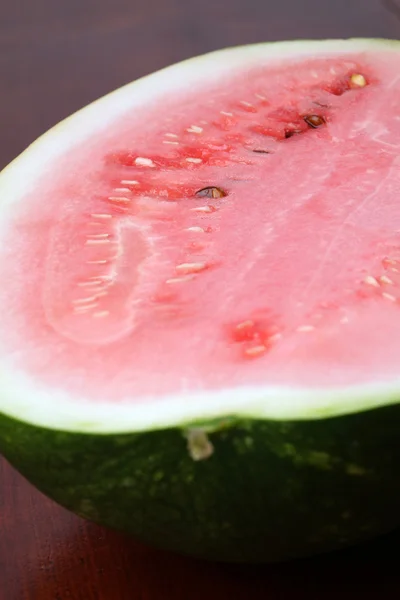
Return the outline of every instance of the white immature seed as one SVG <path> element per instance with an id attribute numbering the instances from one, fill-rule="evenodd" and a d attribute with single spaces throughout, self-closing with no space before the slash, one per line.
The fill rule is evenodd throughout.
<path id="1" fill-rule="evenodd" d="M 165 136 L 172 138 L 178 138 L 178 135 L 173 133 L 165 133 Z"/>
<path id="2" fill-rule="evenodd" d="M 253 104 L 250 103 L 246 101 L 242 100 L 241 102 L 240 100 L 240 104 L 242 104 L 244 106 L 249 107 L 253 107 Z"/>
<path id="3" fill-rule="evenodd" d="M 79 287 L 88 288 L 95 288 L 99 289 L 99 286 L 103 286 L 105 282 L 101 281 L 89 281 L 91 280 L 87 281 L 77 282 L 77 286 Z"/>
<path id="4" fill-rule="evenodd" d="M 297 328 L 297 332 L 304 333 L 302 332 L 306 333 L 309 332 L 314 331 L 315 327 L 311 325 L 302 325 L 304 326 L 300 326 Z"/>
<path id="5" fill-rule="evenodd" d="M 381 295 L 386 299 L 393 302 L 396 302 L 396 297 L 391 294 L 385 292 Z"/>
<path id="6" fill-rule="evenodd" d="M 95 234 L 89 234 L 88 233 L 87 238 L 94 239 L 105 239 L 109 237 L 111 235 L 108 233 L 97 233 Z"/>
<path id="7" fill-rule="evenodd" d="M 237 325 L 236 326 L 236 330 L 242 331 L 240 330 L 245 329 L 250 328 L 254 326 L 254 322 L 251 320 L 247 320 L 243 322 L 242 322 Z"/>
<path id="8" fill-rule="evenodd" d="M 132 191 L 128 188 L 124 187 L 119 187 L 114 189 L 114 191 L 118 193 L 129 193 Z"/>
<path id="9" fill-rule="evenodd" d="M 88 297 L 77 299 L 72 300 L 72 304 L 77 305 L 81 305 L 91 303 L 96 300 L 96 296 L 90 296 Z"/>
<path id="10" fill-rule="evenodd" d="M 153 168 L 156 167 L 155 163 L 150 159 L 149 158 L 141 157 L 137 157 L 134 162 L 137 166 L 141 166 Z"/>
<path id="11" fill-rule="evenodd" d="M 92 218 L 99 219 L 103 220 L 104 219 L 108 220 L 113 218 L 111 214 L 107 213 L 92 213 L 91 216 Z"/>
<path id="12" fill-rule="evenodd" d="M 394 282 L 388 276 L 384 275 L 379 278 L 381 283 L 389 285 L 394 285 Z"/>
<path id="13" fill-rule="evenodd" d="M 87 245 L 103 245 L 110 244 L 111 242 L 111 240 L 106 238 L 96 239 L 94 239 L 88 238 L 85 243 Z"/>
<path id="14" fill-rule="evenodd" d="M 96 302 L 93 303 L 85 305 L 80 305 L 74 306 L 74 313 L 84 313 L 98 306 L 98 303 Z"/>
<path id="15" fill-rule="evenodd" d="M 191 279 L 192 277 L 189 275 L 184 277 L 173 278 L 166 280 L 166 284 L 170 285 L 182 283 L 187 281 Z"/>
<path id="16" fill-rule="evenodd" d="M 215 208 L 211 206 L 207 205 L 206 206 L 202 206 L 191 208 L 190 210 L 194 212 L 209 213 L 210 213 L 214 212 Z"/>
<path id="17" fill-rule="evenodd" d="M 87 264 L 94 264 L 96 265 L 105 264 L 109 261 L 106 259 L 100 259 L 98 260 L 94 260 L 86 261 Z"/>
<path id="18" fill-rule="evenodd" d="M 187 160 L 186 161 L 190 163 L 198 164 L 202 163 L 202 159 L 200 158 L 193 157 L 189 157 L 185 159 Z"/>
<path id="19" fill-rule="evenodd" d="M 270 343 L 274 343 L 281 339 L 282 338 L 282 334 L 280 333 L 276 333 L 268 338 L 268 340 Z"/>
<path id="20" fill-rule="evenodd" d="M 98 311 L 94 312 L 92 316 L 95 318 L 103 318 L 109 315 L 110 313 L 109 311 L 105 310 L 101 311 Z"/>
<path id="21" fill-rule="evenodd" d="M 207 268 L 207 264 L 203 262 L 194 262 L 192 263 L 183 263 L 179 265 L 176 266 L 176 271 L 179 273 L 189 274 L 194 273 L 198 273 L 205 270 Z"/>
<path id="22" fill-rule="evenodd" d="M 379 283 L 376 278 L 370 275 L 369 274 L 366 278 L 365 276 L 364 283 L 366 284 L 375 287 L 380 287 Z"/>
<path id="23" fill-rule="evenodd" d="M 121 180 L 121 184 L 124 185 L 139 185 L 139 181 L 135 180 Z"/>
<path id="24" fill-rule="evenodd" d="M 257 346 L 246 348 L 244 351 L 246 355 L 253 357 L 263 354 L 267 349 L 265 345 L 257 345 Z"/>
<path id="25" fill-rule="evenodd" d="M 164 145 L 165 144 L 174 145 L 179 145 L 179 142 L 170 140 L 163 140 Z"/>
<path id="26" fill-rule="evenodd" d="M 195 125 L 192 125 L 191 127 L 187 129 L 187 132 L 192 133 L 201 134 L 203 132 L 203 128 Z"/>
<path id="27" fill-rule="evenodd" d="M 221 114 L 225 116 L 232 117 L 234 116 L 232 112 L 229 112 L 223 111 L 221 109 L 220 114 Z"/>
<path id="28" fill-rule="evenodd" d="M 85 298 L 74 298 L 76 299 L 72 300 L 72 304 L 75 306 L 86 306 L 96 301 L 96 296 L 88 296 Z"/>
<path id="29" fill-rule="evenodd" d="M 266 97 L 260 94 L 256 93 L 255 95 L 258 99 L 262 100 L 266 100 Z"/>
<path id="30" fill-rule="evenodd" d="M 112 202 L 125 203 L 130 203 L 131 201 L 130 199 L 124 196 L 111 196 L 107 199 Z"/>
<path id="31" fill-rule="evenodd" d="M 199 233 L 205 233 L 205 230 L 201 227 L 197 226 L 194 226 L 186 228 L 186 231 L 190 232 Z"/>
<path id="32" fill-rule="evenodd" d="M 350 80 L 352 85 L 356 87 L 365 87 L 367 84 L 366 78 L 361 74 L 357 73 L 353 73 L 355 74 L 352 74 Z"/>

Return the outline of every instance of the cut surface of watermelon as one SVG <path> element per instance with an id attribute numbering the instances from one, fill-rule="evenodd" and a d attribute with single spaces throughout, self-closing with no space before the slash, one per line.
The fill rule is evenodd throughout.
<path id="1" fill-rule="evenodd" d="M 399 349 L 400 345 L 400 76 L 398 72 L 400 43 L 381 40 L 339 40 L 269 44 L 225 50 L 177 65 L 132 84 L 87 107 L 43 136 L 0 175 L 0 276 L 0 452 L 41 491 L 78 515 L 133 534 L 145 542 L 210 559 L 247 562 L 276 561 L 341 548 L 399 527 L 400 403 Z"/>
<path id="2" fill-rule="evenodd" d="M 251 397 L 266 415 L 279 416 L 288 410 L 309 415 L 314 396 L 323 413 L 344 388 L 354 390 L 353 410 L 360 403 L 375 402 L 376 391 L 386 387 L 385 399 L 399 386 L 398 357 L 400 334 L 400 212 L 397 201 L 400 190 L 400 82 L 397 43 L 360 41 L 264 45 L 230 50 L 184 63 L 119 90 L 56 127 L 6 170 L 0 180 L 3 213 L 1 225 L 3 286 L 0 294 L 2 376 L 19 395 L 28 384 L 59 397 L 58 408 L 68 399 L 79 399 L 79 410 L 90 412 L 93 401 L 97 411 L 111 400 L 116 421 L 126 425 L 124 406 L 137 409 L 133 419 L 140 423 L 149 399 L 159 405 L 161 422 L 174 412 L 172 398 L 179 398 L 176 409 L 184 418 L 196 416 L 200 404 L 224 405 L 227 389 L 232 409 L 253 410 Z M 54 408 L 45 420 L 64 427 L 66 418 Z M 15 373 L 22 376 L 17 390 Z M 331 411 L 343 410 L 339 403 Z"/>

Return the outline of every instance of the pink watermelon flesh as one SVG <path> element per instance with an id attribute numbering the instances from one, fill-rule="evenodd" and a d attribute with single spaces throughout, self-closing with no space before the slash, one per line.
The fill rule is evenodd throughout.
<path id="1" fill-rule="evenodd" d="M 398 374 L 400 343 L 400 84 L 397 54 L 381 52 L 290 61 L 243 70 L 176 94 L 125 114 L 116 124 L 67 153 L 64 159 L 50 165 L 47 174 L 17 207 L 2 250 L 1 333 L 15 364 L 46 384 L 99 400 L 226 388 L 245 385 L 336 386 L 395 378 Z"/>

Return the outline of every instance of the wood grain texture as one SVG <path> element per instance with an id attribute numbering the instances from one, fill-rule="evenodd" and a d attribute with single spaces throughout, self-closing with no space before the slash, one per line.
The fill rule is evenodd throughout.
<path id="1" fill-rule="evenodd" d="M 225 46 L 269 40 L 305 37 L 369 36 L 399 37 L 400 21 L 378 0 L 279 0 L 184 0 L 71 0 L 67 2 L 50 0 L 2 0 L 0 7 L 0 169 L 46 129 L 95 98 L 135 78 L 182 59 Z M 338 556 L 274 567 L 243 567 L 208 564 L 146 548 L 119 534 L 105 530 L 76 518 L 43 497 L 0 459 L 0 600 L 197 600 L 212 599 L 327 600 L 335 598 L 380 598 L 387 600 L 400 597 L 400 576 L 397 565 L 400 538 L 399 534 Z"/>

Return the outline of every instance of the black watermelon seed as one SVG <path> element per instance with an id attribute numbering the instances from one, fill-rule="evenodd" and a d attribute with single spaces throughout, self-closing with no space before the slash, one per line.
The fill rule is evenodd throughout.
<path id="1" fill-rule="evenodd" d="M 307 124 L 308 125 L 313 128 L 317 128 L 325 124 L 326 122 L 324 118 L 319 115 L 305 115 L 304 120 Z"/>
<path id="2" fill-rule="evenodd" d="M 302 133 L 302 130 L 286 130 L 285 133 L 285 138 L 287 139 L 293 137 L 295 135 Z"/>
<path id="3" fill-rule="evenodd" d="M 198 197 L 218 198 L 225 197 L 227 194 L 220 188 L 213 186 L 209 186 L 211 187 L 206 187 L 199 190 L 194 194 Z"/>

